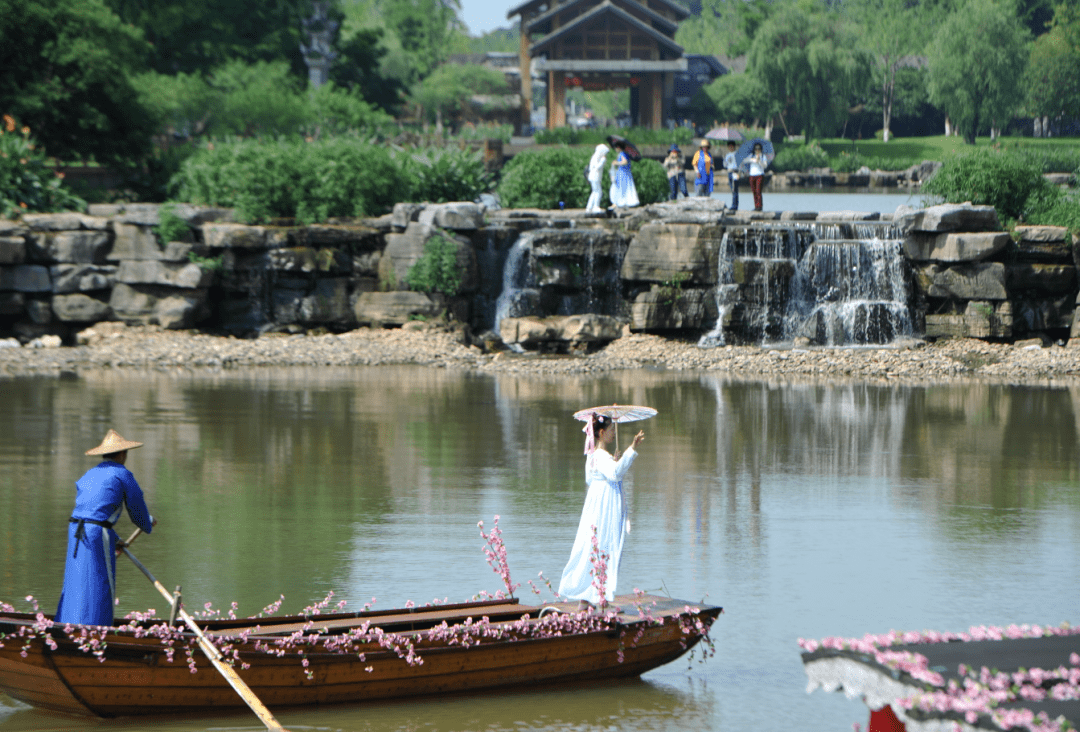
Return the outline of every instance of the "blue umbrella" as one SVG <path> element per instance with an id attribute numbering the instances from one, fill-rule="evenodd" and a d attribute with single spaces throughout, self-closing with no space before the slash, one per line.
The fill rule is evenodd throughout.
<path id="1" fill-rule="evenodd" d="M 754 146 L 758 144 L 762 146 L 767 162 L 771 163 L 775 156 L 775 152 L 771 142 L 762 138 L 753 138 L 742 143 L 736 153 L 736 161 L 739 168 L 744 167 L 744 161 L 752 155 Z"/>

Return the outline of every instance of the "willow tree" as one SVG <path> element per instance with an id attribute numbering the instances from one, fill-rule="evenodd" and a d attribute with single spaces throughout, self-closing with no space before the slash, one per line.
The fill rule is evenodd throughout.
<path id="1" fill-rule="evenodd" d="M 927 41 L 920 32 L 926 27 L 927 14 L 920 5 L 906 0 L 854 0 L 844 5 L 862 27 L 864 46 L 875 60 L 882 105 L 883 141 L 888 142 L 890 138 L 890 127 L 895 98 L 897 73 L 911 56 L 920 52 Z"/>
<path id="2" fill-rule="evenodd" d="M 968 144 L 975 144 L 977 134 L 986 127 L 994 128 L 1005 123 L 1024 100 L 1022 84 L 1030 49 L 1029 31 L 1017 18 L 1014 5 L 1007 0 L 970 0 L 961 9 L 947 17 L 935 35 L 929 49 L 929 91 L 931 101 L 948 115 Z"/>
<path id="3" fill-rule="evenodd" d="M 789 6 L 778 11 L 762 24 L 751 45 L 747 70 L 760 79 L 770 99 L 779 106 L 781 122 L 789 133 L 792 128 L 802 131 L 808 141 L 813 138 L 835 134 L 847 112 L 852 96 L 866 85 L 872 61 L 867 52 L 861 49 L 853 29 L 838 14 L 817 10 L 808 11 L 798 6 Z"/>

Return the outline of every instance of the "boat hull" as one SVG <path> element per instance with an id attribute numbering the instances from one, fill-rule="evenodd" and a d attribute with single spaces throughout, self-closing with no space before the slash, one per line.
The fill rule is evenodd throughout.
<path id="1" fill-rule="evenodd" d="M 540 608 L 519 606 L 510 613 L 516 620 L 493 620 L 489 627 L 502 630 L 503 638 L 481 638 L 467 645 L 429 637 L 425 631 L 391 630 L 416 639 L 415 648 L 423 662 L 410 664 L 396 652 L 373 644 L 359 649 L 364 655 L 330 652 L 322 644 L 305 649 L 306 669 L 295 652 L 280 658 L 255 649 L 257 640 L 284 636 L 291 626 L 284 624 L 276 635 L 250 636 L 235 643 L 239 661 L 250 665 L 245 669 L 236 664 L 237 673 L 266 706 L 275 707 L 345 703 L 634 676 L 676 659 L 701 639 L 701 633 L 681 610 L 655 614 L 653 623 L 621 614 L 604 629 L 546 637 L 523 637 L 513 629 L 525 612 L 534 618 Z M 54 631 L 55 651 L 39 637 L 30 642 L 26 657 L 21 656 L 22 642 L 7 642 L 0 650 L 0 688 L 14 698 L 32 705 L 63 712 L 110 716 L 192 712 L 244 707 L 243 702 L 198 650 L 190 659 L 198 672 L 193 673 L 182 650 L 170 662 L 159 639 L 110 634 L 103 661 L 83 651 L 64 634 Z M 721 608 L 704 608 L 694 615 L 707 628 Z M 489 608 L 481 608 L 470 614 L 466 608 L 456 620 L 479 619 Z M 218 628 L 219 633 L 237 635 L 236 629 Z"/>

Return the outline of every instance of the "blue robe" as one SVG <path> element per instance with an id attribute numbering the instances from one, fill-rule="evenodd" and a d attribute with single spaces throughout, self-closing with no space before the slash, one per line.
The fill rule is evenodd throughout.
<path id="1" fill-rule="evenodd" d="M 110 528 L 88 523 L 69 523 L 69 537 L 63 589 L 55 618 L 55 622 L 104 626 L 112 626 L 115 600 L 115 575 L 117 534 Z M 131 472 L 121 464 L 110 461 L 104 461 L 89 470 L 76 482 L 77 496 L 72 518 L 116 523 L 125 507 L 131 520 L 146 533 L 152 532 L 152 518 L 146 506 L 142 491 Z"/>

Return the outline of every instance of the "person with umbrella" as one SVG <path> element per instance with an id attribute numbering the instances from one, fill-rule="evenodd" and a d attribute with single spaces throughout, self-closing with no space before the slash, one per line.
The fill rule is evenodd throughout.
<path id="1" fill-rule="evenodd" d="M 697 172 L 697 176 L 695 180 L 696 196 L 701 197 L 710 197 L 713 191 L 713 161 L 710 152 L 710 143 L 707 139 L 703 139 L 700 144 L 700 148 L 693 157 L 692 164 Z"/>
<path id="2" fill-rule="evenodd" d="M 627 151 L 627 142 L 620 138 L 614 138 L 614 146 L 618 153 L 612 166 L 611 183 L 609 195 L 613 207 L 634 207 L 640 204 L 630 167 L 631 161 Z"/>
<path id="3" fill-rule="evenodd" d="M 644 438 L 644 433 L 639 430 L 631 445 L 620 458 L 608 452 L 616 434 L 615 417 L 608 411 L 613 408 L 602 407 L 577 413 L 575 417 L 586 420 L 585 428 L 586 480 L 588 488 L 575 540 L 569 560 L 562 574 L 558 595 L 571 600 L 579 600 L 582 604 L 599 605 L 614 599 L 622 550 L 625 537 L 630 530 L 629 514 L 621 482 L 637 456 L 636 448 Z M 607 555 L 606 579 L 603 599 L 594 583 L 591 560 L 594 530 L 598 549 Z"/>
<path id="4" fill-rule="evenodd" d="M 754 199 L 754 211 L 761 211 L 763 206 L 761 193 L 764 174 L 774 155 L 774 151 L 771 143 L 759 138 L 745 142 L 735 154 L 740 168 L 749 167 L 750 184 Z"/>
<path id="5" fill-rule="evenodd" d="M 727 144 L 728 152 L 724 158 L 724 167 L 727 172 L 732 195 L 731 211 L 738 211 L 738 196 L 739 174 L 736 152 L 737 145 L 734 140 L 729 140 Z"/>
<path id="6" fill-rule="evenodd" d="M 124 466 L 129 450 L 141 447 L 143 443 L 127 440 L 111 428 L 99 446 L 87 450 L 85 455 L 102 455 L 102 461 L 84 474 L 76 483 L 77 492 L 74 510 L 69 521 L 68 549 L 63 588 L 54 622 L 103 626 L 112 626 L 115 596 L 116 549 L 119 539 L 113 528 L 125 508 L 133 522 L 147 534 L 157 522 L 151 515 L 145 503 L 142 491 L 131 472 Z"/>

